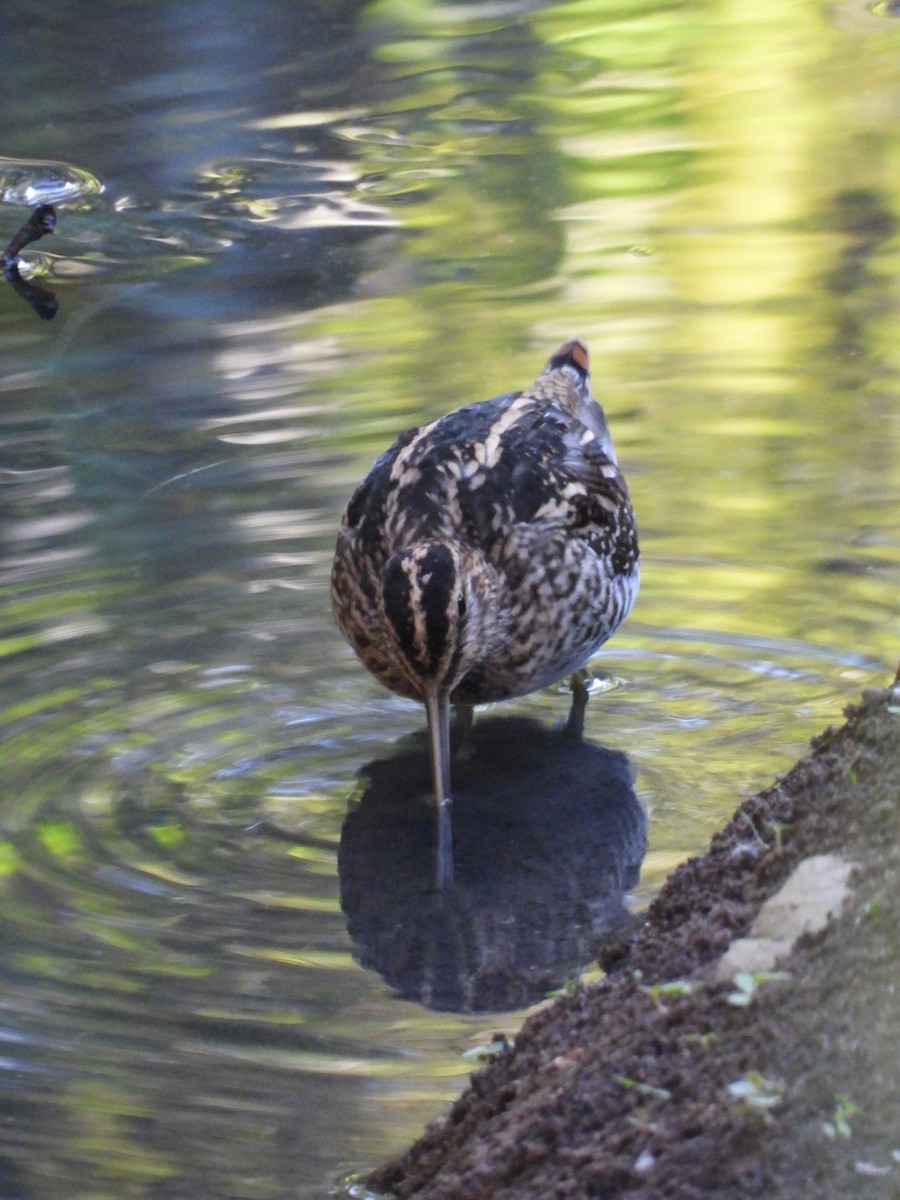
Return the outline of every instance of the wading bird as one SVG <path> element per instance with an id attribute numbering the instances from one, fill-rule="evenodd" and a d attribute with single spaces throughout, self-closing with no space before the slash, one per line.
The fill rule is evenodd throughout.
<path id="1" fill-rule="evenodd" d="M 338 625 L 362 662 L 387 688 L 425 703 L 437 815 L 437 887 L 452 880 L 451 800 L 449 718 L 451 704 L 465 706 L 519 696 L 572 674 L 574 695 L 567 728 L 580 735 L 588 696 L 583 669 L 590 656 L 614 633 L 634 605 L 639 585 L 639 549 L 633 510 L 602 409 L 591 394 L 588 347 L 578 337 L 561 344 L 530 388 L 460 408 L 428 424 L 406 430 L 376 462 L 349 501 L 338 536 L 332 575 L 332 602 Z"/>

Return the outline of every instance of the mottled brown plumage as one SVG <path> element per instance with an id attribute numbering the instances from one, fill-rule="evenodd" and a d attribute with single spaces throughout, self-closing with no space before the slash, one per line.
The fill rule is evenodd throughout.
<path id="1" fill-rule="evenodd" d="M 450 879 L 449 703 L 470 705 L 524 694 L 580 669 L 626 617 L 637 595 L 639 576 L 638 538 L 627 487 L 618 465 L 602 409 L 591 396 L 587 346 L 578 338 L 561 345 L 531 388 L 457 410 L 429 424 L 407 430 L 374 465 L 349 502 L 338 537 L 332 576 L 332 600 L 337 623 L 364 664 L 390 689 L 426 703 L 439 817 L 438 884 Z"/>

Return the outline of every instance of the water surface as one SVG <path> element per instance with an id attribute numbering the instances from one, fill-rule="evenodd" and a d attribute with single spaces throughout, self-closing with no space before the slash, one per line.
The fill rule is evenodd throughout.
<path id="1" fill-rule="evenodd" d="M 862 687 L 883 684 L 896 661 L 900 459 L 897 21 L 859 5 L 478 4 L 58 3 L 51 26 L 41 5 L 17 0 L 0 17 L 5 104 L 0 243 L 51 195 L 58 230 L 25 253 L 28 267 L 58 295 L 59 313 L 43 323 L 9 286 L 0 293 L 0 737 L 0 979 L 0 1197 L 276 1200 L 307 1196 L 395 1150 L 443 1110 L 473 1065 L 462 1052 L 516 1026 L 536 991 L 590 964 L 593 929 L 646 902 L 674 865 L 703 846 L 742 795 L 771 781 Z M 416 869 L 423 843 L 422 760 L 404 739 L 422 726 L 419 707 L 387 695 L 360 668 L 330 622 L 327 586 L 334 532 L 347 496 L 377 454 L 403 426 L 531 381 L 554 346 L 574 330 L 585 336 L 642 529 L 643 583 L 634 617 L 598 657 L 585 749 L 554 809 L 537 773 L 515 788 L 470 770 L 473 803 L 460 908 L 437 912 Z M 568 700 L 554 688 L 482 716 L 487 738 L 522 737 L 555 763 L 551 732 Z M 379 788 L 390 810 L 368 823 Z"/>

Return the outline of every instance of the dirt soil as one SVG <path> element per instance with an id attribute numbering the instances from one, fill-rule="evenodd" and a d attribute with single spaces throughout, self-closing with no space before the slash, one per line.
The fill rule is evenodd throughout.
<path id="1" fill-rule="evenodd" d="M 477 1074 L 446 1116 L 434 1123 L 405 1155 L 375 1171 L 366 1182 L 378 1192 L 421 1200 L 546 1200 L 587 1197 L 682 1200 L 704 1197 L 837 1200 L 900 1197 L 900 888 L 898 878 L 898 810 L 900 806 L 900 672 L 893 688 L 866 694 L 840 730 L 829 729 L 813 741 L 811 752 L 775 785 L 744 803 L 705 854 L 678 867 L 639 924 L 599 950 L 605 978 L 555 1000 L 528 1020 L 513 1044 Z M 755 982 L 750 1004 L 734 1004 L 735 983 L 713 981 L 716 963 L 734 940 L 746 935 L 758 911 L 804 859 L 833 852 L 856 864 L 849 900 L 820 934 L 805 934 L 779 966 L 790 978 Z M 690 994 L 653 985 L 699 980 Z"/>

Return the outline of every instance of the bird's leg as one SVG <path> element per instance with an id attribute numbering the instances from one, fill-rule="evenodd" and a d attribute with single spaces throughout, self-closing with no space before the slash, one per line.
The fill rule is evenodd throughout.
<path id="1" fill-rule="evenodd" d="M 570 685 L 572 689 L 572 702 L 568 718 L 564 730 L 565 735 L 576 740 L 581 740 L 583 736 L 585 716 L 589 697 L 589 673 L 585 668 L 571 674 Z"/>
<path id="2" fill-rule="evenodd" d="M 440 889 L 452 883 L 453 873 L 452 844 L 452 801 L 450 783 L 450 760 L 449 723 L 450 707 L 448 690 L 433 683 L 427 683 L 424 689 L 431 757 L 437 828 L 436 845 L 436 887 Z"/>
<path id="3" fill-rule="evenodd" d="M 471 737 L 474 715 L 474 705 L 456 703 L 453 707 L 453 716 L 454 756 L 460 760 L 468 758 L 471 754 L 473 749 Z"/>

